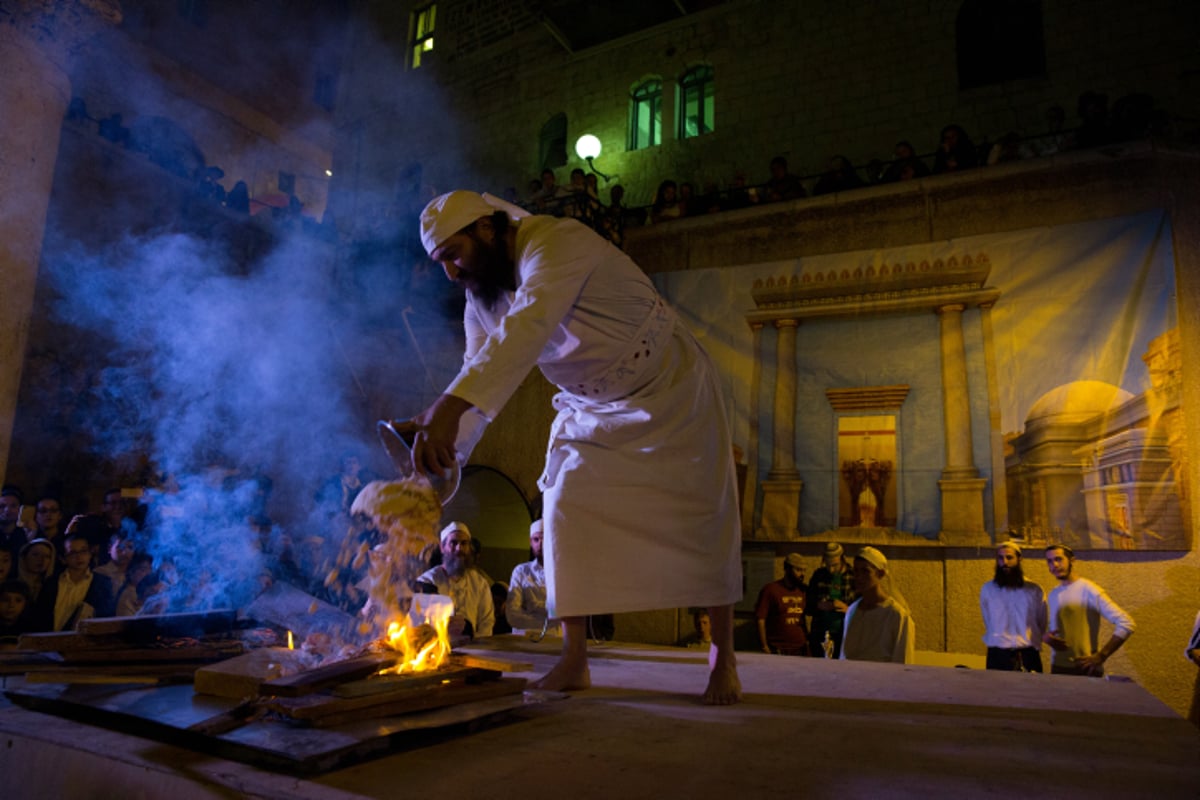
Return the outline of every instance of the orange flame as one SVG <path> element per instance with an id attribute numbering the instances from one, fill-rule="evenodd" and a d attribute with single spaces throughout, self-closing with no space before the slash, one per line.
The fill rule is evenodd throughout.
<path id="1" fill-rule="evenodd" d="M 448 632 L 449 621 L 453 613 L 453 607 L 444 605 L 440 606 L 435 605 L 425 611 L 425 625 L 412 627 L 399 620 L 389 623 L 384 641 L 388 647 L 402 655 L 395 666 L 382 671 L 382 674 L 395 674 L 426 671 L 438 669 L 450 654 L 451 647 Z M 430 628 L 435 635 L 430 637 Z"/>

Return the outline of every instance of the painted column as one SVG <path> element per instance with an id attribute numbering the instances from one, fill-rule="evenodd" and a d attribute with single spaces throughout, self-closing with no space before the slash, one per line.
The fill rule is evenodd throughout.
<path id="1" fill-rule="evenodd" d="M 1009 528 L 1009 516 L 1004 442 L 998 386 L 998 375 L 996 362 L 993 325 L 991 315 L 994 302 L 980 303 L 980 310 L 986 371 L 988 383 L 987 392 L 993 492 L 993 514 L 995 538 L 997 542 L 1006 539 Z"/>
<path id="2" fill-rule="evenodd" d="M 940 330 L 944 425 L 946 462 L 939 485 L 942 497 L 942 537 L 950 544 L 987 544 L 982 500 L 986 479 L 979 477 L 973 460 L 970 411 L 964 336 L 962 327 L 963 303 L 939 306 Z"/>
<path id="3" fill-rule="evenodd" d="M 71 94 L 67 66 L 71 50 L 106 25 L 120 22 L 119 4 L 113 0 L 0 0 L 0 104 L 5 120 L 0 129 L 0 205 L 0 476 L 6 473 L 45 226 L 62 123 Z"/>
<path id="4" fill-rule="evenodd" d="M 802 486 L 795 460 L 795 416 L 797 381 L 796 368 L 796 347 L 798 320 L 785 318 L 774 321 L 777 332 L 777 370 L 773 409 L 772 437 L 772 466 L 763 485 L 763 510 L 757 538 L 777 540 L 790 540 L 798 538 L 799 506 Z"/>
<path id="5" fill-rule="evenodd" d="M 746 475 L 744 480 L 741 512 L 743 533 L 747 533 L 754 530 L 754 514 L 757 500 L 761 394 L 760 387 L 762 367 L 762 323 L 751 323 L 752 339 L 752 372 L 750 386 L 749 413 L 749 426 L 746 457 Z"/>

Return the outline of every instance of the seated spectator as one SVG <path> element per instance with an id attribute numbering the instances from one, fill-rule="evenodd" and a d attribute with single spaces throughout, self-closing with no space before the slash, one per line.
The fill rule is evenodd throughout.
<path id="1" fill-rule="evenodd" d="M 1020 134 L 1014 131 L 1010 131 L 1005 134 L 989 149 L 985 164 L 991 166 L 1001 163 L 1020 160 L 1026 156 L 1022 152 Z"/>
<path id="2" fill-rule="evenodd" d="M 979 161 L 975 145 L 962 127 L 956 124 L 950 124 L 942 129 L 939 146 L 936 152 L 933 173 L 938 174 L 976 167 Z"/>
<path id="3" fill-rule="evenodd" d="M 528 210 L 536 210 L 537 206 L 537 200 L 542 190 L 542 182 L 536 178 L 531 178 L 528 184 L 525 198 L 521 205 Z"/>
<path id="4" fill-rule="evenodd" d="M 819 177 L 813 189 L 813 195 L 817 196 L 860 188 L 865 184 L 847 158 L 839 155 L 830 159 L 826 172 Z"/>
<path id="5" fill-rule="evenodd" d="M 513 633 L 513 629 L 507 620 L 506 611 L 506 603 L 509 586 L 501 581 L 496 581 L 491 584 L 491 590 L 495 619 L 493 630 L 493 635 Z"/>
<path id="6" fill-rule="evenodd" d="M 1045 117 L 1047 126 L 1045 132 L 1027 144 L 1031 157 L 1041 157 L 1053 155 L 1064 150 L 1069 146 L 1069 135 L 1064 131 L 1065 119 L 1065 111 L 1061 105 L 1053 105 L 1047 109 Z"/>
<path id="7" fill-rule="evenodd" d="M 65 567 L 55 579 L 50 580 L 39 596 L 34 613 L 40 618 L 39 629 L 54 631 L 73 630 L 79 621 L 87 618 L 112 616 L 115 606 L 114 593 L 110 580 L 105 576 L 96 574 L 91 570 L 92 552 L 86 536 L 73 531 L 67 534 L 65 545 Z M 44 627 L 48 621 L 50 627 Z"/>
<path id="8" fill-rule="evenodd" d="M 580 220 L 591 226 L 595 226 L 599 219 L 602 207 L 597 197 L 589 191 L 585 175 L 582 169 L 576 168 L 571 171 L 571 182 L 568 188 L 566 197 L 561 206 L 563 214 Z"/>
<path id="9" fill-rule="evenodd" d="M 527 631 L 542 631 L 559 626 L 547 626 L 546 589 L 543 549 L 543 520 L 536 520 L 531 525 L 529 534 L 531 560 L 517 565 L 511 575 L 506 605 L 508 619 L 515 633 L 523 634 Z"/>
<path id="10" fill-rule="evenodd" d="M 0 582 L 0 648 L 15 646 L 20 635 L 29 632 L 29 618 L 30 596 L 28 587 L 20 580 L 9 579 Z"/>
<path id="11" fill-rule="evenodd" d="M 1077 101 L 1077 112 L 1080 123 L 1073 133 L 1071 147 L 1082 149 L 1096 147 L 1111 143 L 1113 139 L 1108 116 L 1108 99 L 1107 94 L 1090 91 L 1082 92 Z"/>
<path id="12" fill-rule="evenodd" d="M 909 610 L 890 585 L 887 560 L 878 549 L 867 546 L 860 550 L 853 563 L 854 586 L 859 598 L 852 603 L 846 613 L 840 659 L 900 663 L 913 663 L 915 648 L 915 626 Z"/>
<path id="13" fill-rule="evenodd" d="M 143 604 L 143 597 L 138 590 L 139 585 L 152 573 L 153 559 L 148 553 L 134 553 L 125 573 L 125 579 L 118 591 L 115 612 L 115 616 L 135 616 L 141 611 Z"/>
<path id="14" fill-rule="evenodd" d="M 895 158 L 886 169 L 882 177 L 882 182 L 894 182 L 914 179 L 924 177 L 930 174 L 929 167 L 917 156 L 913 147 L 908 141 L 902 140 L 895 145 L 894 152 Z"/>
<path id="15" fill-rule="evenodd" d="M 495 620 L 491 589 L 492 581 L 474 566 L 474 553 L 471 533 L 465 524 L 455 521 L 447 525 L 439 535 L 442 563 L 419 576 L 416 582 L 434 586 L 439 594 L 451 597 L 454 602 L 455 616 L 470 627 L 463 632 L 475 638 L 492 636 Z"/>
<path id="16" fill-rule="evenodd" d="M 30 604 L 36 607 L 56 573 L 56 552 L 52 543 L 36 538 L 22 548 L 18 557 L 17 576 L 30 590 Z"/>
<path id="17" fill-rule="evenodd" d="M 677 644 L 682 647 L 695 648 L 709 648 L 712 642 L 711 633 L 711 617 L 706 609 L 696 609 L 692 611 L 693 631 L 681 639 Z"/>
<path id="18" fill-rule="evenodd" d="M 65 544 L 66 538 L 73 534 L 81 535 L 88 542 L 92 555 L 92 566 L 107 562 L 108 558 L 107 546 L 113 534 L 121 530 L 120 523 L 115 527 L 111 527 L 104 516 L 92 514 L 74 516 L 67 525 L 63 542 L 63 550 L 58 554 L 65 564 Z"/>
<path id="19" fill-rule="evenodd" d="M 679 184 L 678 191 L 678 199 L 681 212 L 681 216 L 685 217 L 695 213 L 695 205 L 694 186 L 689 182 L 684 182 Z"/>
<path id="20" fill-rule="evenodd" d="M 109 561 L 94 570 L 96 574 L 103 575 L 108 578 L 112 586 L 114 594 L 113 600 L 115 605 L 119 593 L 126 581 L 126 573 L 135 552 L 135 545 L 128 531 L 112 535 L 108 549 Z"/>
<path id="21" fill-rule="evenodd" d="M 704 184 L 703 189 L 703 193 L 697 196 L 691 205 L 692 210 L 688 213 L 695 214 L 706 214 L 718 212 L 722 210 L 720 192 L 716 182 L 710 181 Z"/>
<path id="22" fill-rule="evenodd" d="M 734 210 L 747 207 L 759 202 L 758 188 L 754 187 L 748 187 L 743 172 L 736 172 L 731 187 L 727 192 L 722 203 L 722 210 Z"/>
<path id="23" fill-rule="evenodd" d="M 194 177 L 196 185 L 196 193 L 204 198 L 210 199 L 220 204 L 226 202 L 226 190 L 219 182 L 224 176 L 224 171 L 216 165 L 198 168 Z"/>
<path id="24" fill-rule="evenodd" d="M 666 221 L 680 218 L 683 213 L 678 201 L 676 182 L 668 179 L 661 182 L 656 192 L 655 198 L 651 208 L 651 223 L 656 224 Z"/>
<path id="25" fill-rule="evenodd" d="M 0 548 L 0 581 L 15 579 L 17 574 L 17 558 L 13 552 L 4 548 Z"/>
<path id="26" fill-rule="evenodd" d="M 766 202 L 775 202 L 803 198 L 807 195 L 800 178 L 789 173 L 787 161 L 783 156 L 777 156 L 771 159 L 769 167 L 770 178 L 765 188 Z"/>
<path id="27" fill-rule="evenodd" d="M 556 177 L 552 169 L 546 168 L 541 172 L 541 180 L 542 188 L 532 199 L 536 207 L 540 213 L 558 214 L 560 201 L 569 193 L 564 187 L 557 186 Z"/>

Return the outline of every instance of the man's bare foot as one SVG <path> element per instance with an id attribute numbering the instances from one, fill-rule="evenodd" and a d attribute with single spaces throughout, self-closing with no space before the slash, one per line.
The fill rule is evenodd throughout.
<path id="1" fill-rule="evenodd" d="M 743 701 L 742 687 L 737 672 L 735 659 L 731 652 L 727 655 L 719 652 L 715 646 L 710 650 L 710 674 L 708 684 L 703 696 L 703 703 L 710 705 L 729 705 Z"/>
<path id="2" fill-rule="evenodd" d="M 590 672 L 586 659 L 581 662 L 575 659 L 570 659 L 565 656 L 545 675 L 531 684 L 531 688 L 546 691 L 573 691 L 586 689 L 591 687 Z"/>

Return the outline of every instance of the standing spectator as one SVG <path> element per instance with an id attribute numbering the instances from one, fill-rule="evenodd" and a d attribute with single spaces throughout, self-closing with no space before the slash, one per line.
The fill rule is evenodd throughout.
<path id="1" fill-rule="evenodd" d="M 808 656 L 804 609 L 807 589 L 802 560 L 799 554 L 791 553 L 784 560 L 784 578 L 764 585 L 759 593 L 755 610 L 760 642 L 763 652 L 795 656 Z"/>
<path id="2" fill-rule="evenodd" d="M 937 174 L 977 167 L 979 159 L 975 146 L 966 132 L 962 127 L 956 124 L 950 124 L 942 129 L 939 146 L 936 152 L 933 173 Z"/>
<path id="3" fill-rule="evenodd" d="M 807 195 L 800 178 L 789 173 L 787 160 L 782 156 L 777 156 L 771 159 L 769 166 L 770 178 L 765 188 L 766 194 L 766 202 L 773 202 L 803 198 Z"/>
<path id="4" fill-rule="evenodd" d="M 56 573 L 56 556 L 55 547 L 49 542 L 36 538 L 22 548 L 18 557 L 17 576 L 30 589 L 30 602 L 33 607 L 37 607 L 44 592 L 46 592 Z"/>
<path id="5" fill-rule="evenodd" d="M 238 180 L 225 198 L 225 204 L 226 208 L 235 213 L 249 214 L 250 210 L 250 199 L 248 186 L 244 180 Z"/>
<path id="6" fill-rule="evenodd" d="M 850 162 L 845 156 L 838 155 L 831 158 L 825 171 L 818 179 L 813 190 L 813 195 L 817 196 L 855 189 L 864 186 L 864 182 Z"/>
<path id="7" fill-rule="evenodd" d="M 81 534 L 73 532 L 66 536 L 65 567 L 56 579 L 52 579 L 39 596 L 36 612 L 41 619 L 40 629 L 54 631 L 73 630 L 79 621 L 93 617 L 112 616 L 115 605 L 113 588 L 108 578 L 94 573 L 91 568 L 92 554 L 87 538 Z"/>
<path id="8" fill-rule="evenodd" d="M 711 616 L 708 611 L 702 608 L 692 610 L 693 631 L 684 637 L 678 642 L 678 646 L 692 648 L 712 648 Z"/>
<path id="9" fill-rule="evenodd" d="M 841 659 L 899 663 L 912 663 L 915 655 L 915 626 L 910 612 L 891 586 L 888 576 L 888 562 L 882 553 L 874 547 L 866 546 L 860 550 L 853 563 L 853 571 L 855 587 L 860 596 L 847 610 Z"/>
<path id="10" fill-rule="evenodd" d="M 1200 667 L 1200 611 L 1196 616 L 1188 644 L 1185 650 L 1185 658 Z M 1189 711 L 1188 720 L 1200 728 L 1200 671 L 1197 670 L 1191 706 Z"/>
<path id="11" fill-rule="evenodd" d="M 1041 587 L 1024 579 L 1021 560 L 1022 554 L 1020 544 L 1008 540 L 997 547 L 994 578 L 982 586 L 980 594 L 980 605 L 985 627 L 984 641 L 987 647 L 986 668 L 992 670 L 1043 672 L 1040 649 L 1046 628 L 1047 616 L 1045 595 Z"/>
<path id="12" fill-rule="evenodd" d="M 39 538 L 52 542 L 60 558 L 63 552 L 63 542 L 65 535 L 62 523 L 61 501 L 57 497 L 50 495 L 44 495 L 37 500 L 35 508 L 35 530 L 29 533 L 29 540 Z"/>
<path id="13" fill-rule="evenodd" d="M 1048 598 L 1050 631 L 1043 638 L 1053 649 L 1052 674 L 1104 676 L 1103 664 L 1134 632 L 1135 624 L 1132 618 L 1111 599 L 1103 589 L 1093 582 L 1078 575 L 1074 568 L 1075 558 L 1073 550 L 1067 545 L 1055 544 L 1046 548 L 1045 553 L 1049 572 L 1060 582 L 1050 593 Z M 1102 616 L 1116 627 L 1108 641 L 1098 649 L 1099 621 Z"/>
<path id="14" fill-rule="evenodd" d="M 560 200 L 568 194 L 567 189 L 556 185 L 556 177 L 552 169 L 546 168 L 541 172 L 541 190 L 532 198 L 539 213 L 557 213 Z"/>
<path id="15" fill-rule="evenodd" d="M 682 209 L 679 204 L 677 195 L 678 187 L 674 180 L 667 179 L 661 182 L 656 192 L 655 198 L 651 208 L 651 222 L 654 224 L 682 217 Z"/>
<path id="16" fill-rule="evenodd" d="M 543 521 L 539 519 L 532 523 L 529 531 L 531 560 L 517 565 L 512 571 L 507 598 L 507 617 L 515 633 L 523 633 L 527 631 L 544 631 L 548 629 L 548 617 L 546 607 L 546 586 L 543 549 Z"/>
<path id="17" fill-rule="evenodd" d="M 361 490 L 372 478 L 361 465 L 359 457 L 355 453 L 345 452 L 340 459 L 339 473 L 329 478 L 318 492 L 317 501 L 320 505 L 332 511 L 348 514 L 355 498 Z"/>
<path id="18" fill-rule="evenodd" d="M 840 656 L 846 610 L 856 598 L 851 567 L 840 544 L 831 542 L 825 546 L 822 566 L 815 571 L 808 585 L 805 607 L 805 613 L 812 618 L 809 644 L 811 656 L 836 658 Z M 827 635 L 832 645 L 831 655 L 826 656 L 825 640 Z"/>
<path id="19" fill-rule="evenodd" d="M 6 485 L 0 491 L 0 547 L 16 554 L 29 539 L 28 533 L 19 523 L 22 504 L 22 498 L 20 490 L 16 486 Z"/>
<path id="20" fill-rule="evenodd" d="M 16 645 L 20 635 L 29 632 L 29 614 L 30 596 L 28 587 L 19 580 L 8 579 L 0 582 L 0 648 Z"/>

